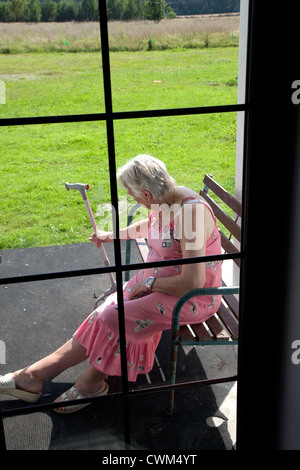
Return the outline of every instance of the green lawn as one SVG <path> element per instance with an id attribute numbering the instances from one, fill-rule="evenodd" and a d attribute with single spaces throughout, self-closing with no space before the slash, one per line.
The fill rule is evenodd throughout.
<path id="1" fill-rule="evenodd" d="M 81 242 L 86 241 L 91 229 L 83 202 L 78 192 L 67 192 L 64 187 L 65 181 L 90 183 L 89 199 L 95 213 L 100 203 L 99 218 L 103 220 L 103 205 L 109 202 L 110 196 L 105 124 L 100 122 L 7 127 L 1 128 L 1 176 L 0 213 L 1 221 L 0 248 L 5 249 Z M 151 109 L 228 104 L 236 104 L 237 97 L 238 48 L 218 48 L 140 52 L 111 52 L 111 68 L 114 111 Z M 118 166 L 139 153 L 149 153 L 165 161 L 170 172 L 180 184 L 188 185 L 199 191 L 205 173 L 210 173 L 230 191 L 234 192 L 235 161 L 236 113 L 209 115 L 115 121 L 116 157 Z M 104 101 L 102 83 L 101 56 L 97 53 L 62 53 L 34 54 L 0 55 L 0 80 L 5 82 L 6 104 L 0 105 L 1 117 L 15 117 L 104 112 Z"/>

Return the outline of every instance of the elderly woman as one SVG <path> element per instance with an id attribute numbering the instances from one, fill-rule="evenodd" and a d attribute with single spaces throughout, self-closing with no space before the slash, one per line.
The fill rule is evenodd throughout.
<path id="1" fill-rule="evenodd" d="M 119 180 L 130 195 L 138 202 L 150 210 L 148 219 L 143 220 L 121 230 L 119 236 L 122 241 L 131 238 L 147 238 L 149 247 L 148 261 L 154 262 L 169 259 L 178 259 L 221 254 L 220 236 L 215 217 L 209 205 L 196 193 L 187 187 L 177 186 L 162 162 L 151 156 L 139 155 L 119 170 L 118 175 Z M 61 395 L 57 400 L 63 405 L 55 410 L 60 413 L 68 413 L 76 411 L 88 405 L 83 404 L 66 407 L 62 402 L 78 398 L 103 395 L 108 392 L 107 376 L 121 376 L 117 297 L 114 293 L 82 323 L 69 341 L 54 353 L 23 369 L 0 378 L 0 392 L 33 402 L 38 400 L 44 381 L 83 361 L 88 357 L 89 367 L 77 380 L 72 388 Z M 124 301 L 128 379 L 135 382 L 138 374 L 149 372 L 153 366 L 155 350 L 159 342 L 163 330 L 170 329 L 173 307 L 180 296 L 191 289 L 206 286 L 221 286 L 221 261 L 213 263 L 197 263 L 142 269 L 124 285 Z M 181 324 L 196 323 L 204 321 L 217 311 L 221 300 L 219 296 L 202 296 L 187 302 L 181 311 Z M 100 232 L 97 236 L 93 233 L 89 239 L 97 246 L 105 242 L 111 242 L 113 237 L 111 232 Z"/>

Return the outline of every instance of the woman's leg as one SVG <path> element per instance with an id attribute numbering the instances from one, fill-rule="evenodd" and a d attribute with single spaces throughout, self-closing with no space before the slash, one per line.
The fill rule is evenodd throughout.
<path id="1" fill-rule="evenodd" d="M 107 383 L 105 381 L 106 375 L 102 373 L 96 369 L 91 365 L 79 378 L 75 383 L 73 387 L 65 392 L 54 401 L 58 403 L 62 401 L 62 406 L 55 408 L 56 412 L 64 414 L 66 413 L 78 411 L 86 406 L 90 403 L 77 405 L 73 405 L 69 408 L 63 405 L 63 402 L 76 399 L 79 391 L 79 398 L 85 397 L 89 397 L 107 394 L 109 388 Z"/>
<path id="2" fill-rule="evenodd" d="M 31 392 L 38 393 L 41 391 L 44 380 L 52 378 L 65 370 L 86 360 L 86 349 L 83 347 L 73 339 L 71 339 L 56 351 L 33 364 L 25 368 L 18 371 L 13 374 L 17 388 L 19 388 Z"/>
<path id="3" fill-rule="evenodd" d="M 87 370 L 79 377 L 75 383 L 75 387 L 86 397 L 97 395 L 102 392 L 105 388 L 105 379 L 107 376 L 92 366 L 89 366 Z"/>

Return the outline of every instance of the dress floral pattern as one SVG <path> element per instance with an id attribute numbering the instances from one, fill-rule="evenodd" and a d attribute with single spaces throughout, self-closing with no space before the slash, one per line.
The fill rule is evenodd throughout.
<path id="1" fill-rule="evenodd" d="M 128 300 L 128 289 L 136 283 L 150 276 L 160 277 L 175 276 L 181 273 L 181 265 L 156 268 L 148 268 L 140 271 L 123 286 L 127 360 L 128 380 L 135 382 L 138 374 L 148 372 L 153 368 L 155 350 L 160 340 L 162 331 L 171 328 L 172 312 L 178 297 L 157 292 L 153 292 L 143 297 L 132 300 Z M 76 341 L 86 348 L 90 364 L 105 374 L 112 376 L 121 376 L 120 346 L 118 320 L 117 294 L 115 292 L 83 322 L 76 331 L 73 336 Z M 169 259 L 182 259 L 182 254 L 179 240 L 175 239 L 178 216 L 166 226 L 161 226 L 158 222 L 157 215 L 153 210 L 149 215 L 150 226 L 148 236 L 149 251 L 147 261 L 155 261 Z M 181 310 L 180 319 L 180 324 L 197 323 L 205 321 L 218 310 L 221 300 L 221 296 L 210 296 L 197 297 L 187 302 Z M 205 287 L 221 286 L 221 261 L 206 263 L 206 278 Z M 221 254 L 221 242 L 216 220 L 214 216 L 214 229 L 206 244 L 206 255 Z M 200 203 L 206 205 L 203 201 L 196 200 Z"/>

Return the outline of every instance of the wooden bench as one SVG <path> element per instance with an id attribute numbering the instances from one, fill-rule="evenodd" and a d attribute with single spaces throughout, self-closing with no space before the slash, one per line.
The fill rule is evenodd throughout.
<path id="1" fill-rule="evenodd" d="M 240 293 L 237 286 L 227 286 L 223 279 L 221 288 L 199 288 L 183 295 L 178 301 L 174 308 L 171 332 L 171 344 L 169 377 L 170 383 L 175 384 L 176 376 L 177 354 L 179 345 L 232 345 L 238 342 L 239 303 L 236 294 Z M 241 203 L 217 183 L 213 179 L 211 175 L 205 175 L 204 182 L 204 189 L 199 193 L 210 205 L 218 221 L 223 253 L 238 253 L 239 251 L 233 239 L 240 243 L 241 239 L 241 229 L 239 224 L 242 213 Z M 218 312 L 210 317 L 206 322 L 197 324 L 179 326 L 180 311 L 185 302 L 198 295 L 217 295 L 222 294 L 222 301 Z M 147 241 L 143 239 L 135 240 L 144 263 L 146 262 L 148 251 Z M 174 405 L 174 390 L 170 390 L 168 404 L 168 414 L 172 414 Z M 126 264 L 130 264 L 131 246 L 132 240 L 128 240 L 126 248 Z M 136 204 L 131 210 L 128 216 L 128 225 L 132 222 L 134 214 L 140 205 Z M 238 270 L 240 265 L 240 259 L 235 257 L 233 260 Z M 124 279 L 129 279 L 129 271 Z M 209 190 L 214 196 L 210 197 Z"/>

